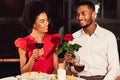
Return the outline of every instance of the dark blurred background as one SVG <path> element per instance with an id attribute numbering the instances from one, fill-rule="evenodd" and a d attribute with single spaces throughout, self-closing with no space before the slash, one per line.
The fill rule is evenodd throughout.
<path id="1" fill-rule="evenodd" d="M 0 0 L 0 78 L 8 76 L 17 75 L 21 74 L 20 73 L 19 68 L 19 58 L 17 50 L 14 45 L 14 42 L 16 38 L 25 36 L 28 32 L 27 31 L 23 26 L 21 22 L 22 13 L 25 5 L 32 0 Z M 49 27 L 49 32 L 50 34 L 55 33 L 60 33 L 61 35 L 61 36 L 65 33 L 72 33 L 79 29 L 79 27 L 80 27 L 75 19 L 75 4 L 80 0 L 43 0 L 48 8 L 49 16 L 50 14 L 51 23 Z M 96 21 L 102 26 L 110 30 L 115 34 L 117 39 L 119 51 L 120 49 L 120 10 L 120 0 L 90 0 L 92 1 L 96 4 L 98 4 L 100 8 L 99 9 Z M 61 58 L 63 57 L 63 54 L 58 56 Z"/>

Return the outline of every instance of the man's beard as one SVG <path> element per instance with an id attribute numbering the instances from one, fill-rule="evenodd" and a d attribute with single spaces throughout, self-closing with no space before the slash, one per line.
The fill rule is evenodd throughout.
<path id="1" fill-rule="evenodd" d="M 80 27 L 84 28 L 87 28 L 89 26 L 87 25 L 83 26 Z"/>
<path id="2" fill-rule="evenodd" d="M 88 28 L 92 23 L 93 21 L 94 20 L 90 19 L 88 24 L 85 25 L 80 27 L 84 28 Z"/>

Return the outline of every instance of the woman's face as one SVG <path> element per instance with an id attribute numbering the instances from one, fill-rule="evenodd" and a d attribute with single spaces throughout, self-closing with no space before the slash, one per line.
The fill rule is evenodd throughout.
<path id="1" fill-rule="evenodd" d="M 36 21 L 35 21 L 33 29 L 34 29 L 39 32 L 42 33 L 47 33 L 48 31 L 48 25 L 49 23 L 47 15 L 45 12 L 41 12 L 43 13 L 40 13 L 37 17 Z"/>

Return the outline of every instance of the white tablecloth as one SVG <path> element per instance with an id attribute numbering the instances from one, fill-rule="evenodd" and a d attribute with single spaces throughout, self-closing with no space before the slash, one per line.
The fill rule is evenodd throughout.
<path id="1" fill-rule="evenodd" d="M 16 77 L 12 76 L 11 77 L 7 77 L 0 79 L 1 80 L 20 80 Z"/>
<path id="2" fill-rule="evenodd" d="M 13 76 L 2 78 L 0 80 L 29 80 L 27 79 L 20 79 L 20 75 L 16 76 L 17 77 Z M 77 80 L 86 80 L 82 78 L 81 78 L 77 78 Z"/>

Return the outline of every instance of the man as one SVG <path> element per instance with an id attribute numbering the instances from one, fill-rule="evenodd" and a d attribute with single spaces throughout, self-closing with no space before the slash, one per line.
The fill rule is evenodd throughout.
<path id="1" fill-rule="evenodd" d="M 117 42 L 115 36 L 112 32 L 101 27 L 95 22 L 95 15 L 96 17 L 95 7 L 93 3 L 89 1 L 85 1 L 78 3 L 76 11 L 77 13 L 77 19 L 79 23 L 82 28 L 76 32 L 74 34 L 73 32 L 74 40 L 70 43 L 76 43 L 81 45 L 82 46 L 77 53 L 80 58 L 80 64 L 84 64 L 85 66 L 84 70 L 83 71 L 79 71 L 77 67 L 75 65 L 74 66 L 75 62 L 74 58 L 71 57 L 71 54 L 67 53 L 64 56 L 65 61 L 74 64 L 71 67 L 71 71 L 76 73 L 82 78 L 84 78 L 88 80 L 115 80 L 117 74 L 116 73 L 119 68 L 119 62 L 118 51 Z"/>

